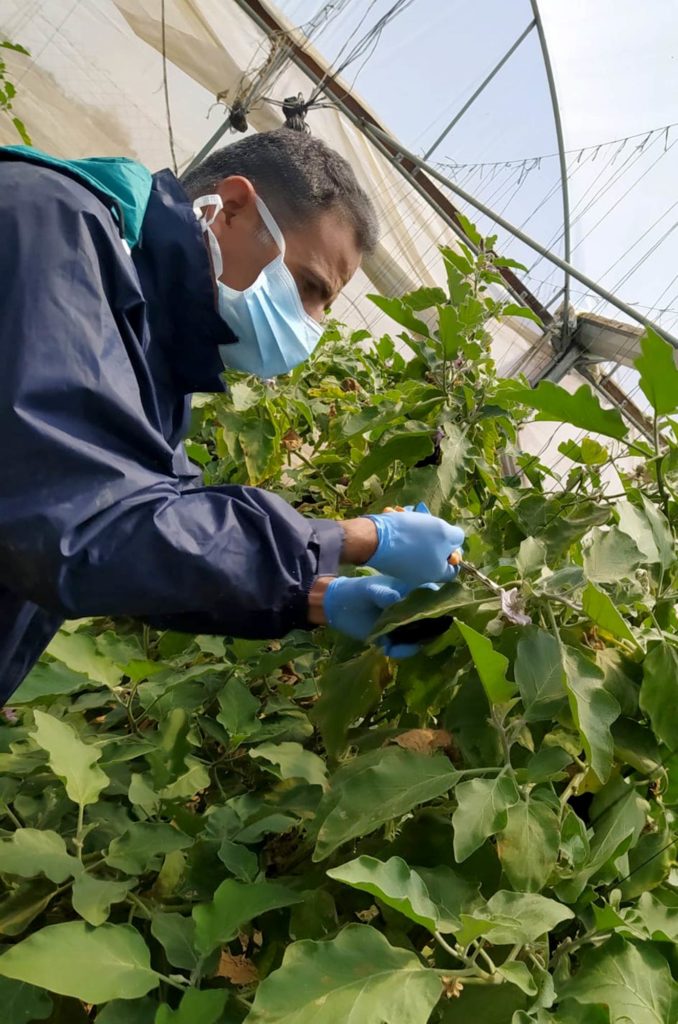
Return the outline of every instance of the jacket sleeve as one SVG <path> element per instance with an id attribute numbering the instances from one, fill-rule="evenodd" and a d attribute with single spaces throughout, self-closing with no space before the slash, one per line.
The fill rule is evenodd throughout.
<path id="1" fill-rule="evenodd" d="M 41 168 L 33 174 L 49 175 L 49 188 L 25 186 L 27 167 L 17 164 L 25 174 L 0 190 L 0 424 L 0 582 L 16 594 L 69 617 L 127 614 L 164 627 L 249 637 L 274 637 L 306 625 L 307 592 L 318 573 L 336 573 L 343 536 L 339 524 L 306 519 L 275 495 L 252 487 L 199 487 L 182 491 L 172 469 L 173 452 L 162 435 L 151 381 L 143 354 L 143 300 L 132 264 L 103 205 L 85 189 Z"/>

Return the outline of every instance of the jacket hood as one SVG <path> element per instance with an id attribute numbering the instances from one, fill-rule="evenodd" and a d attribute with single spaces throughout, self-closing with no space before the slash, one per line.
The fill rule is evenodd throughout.
<path id="1" fill-rule="evenodd" d="M 150 171 L 140 163 L 124 157 L 102 157 L 71 160 L 60 159 L 33 147 L 17 145 L 0 147 L 0 158 L 23 159 L 58 170 L 80 181 L 96 193 L 108 199 L 116 212 L 120 233 L 130 247 L 134 247 L 140 239 L 142 224 L 152 187 L 152 176 Z"/>

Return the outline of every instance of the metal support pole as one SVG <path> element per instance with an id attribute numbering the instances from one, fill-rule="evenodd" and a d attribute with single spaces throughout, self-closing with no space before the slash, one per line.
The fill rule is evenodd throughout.
<path id="1" fill-rule="evenodd" d="M 427 160 L 481 94 L 537 24 L 536 15 L 534 20 L 529 24 L 484 80 L 426 152 L 423 159 Z"/>
<path id="2" fill-rule="evenodd" d="M 194 168 L 200 164 L 203 160 L 211 151 L 231 126 L 231 118 L 229 113 L 224 121 L 198 153 L 192 159 L 179 177 L 180 181 L 184 179 Z"/>
<path id="3" fill-rule="evenodd" d="M 552 66 L 537 0 L 530 0 L 538 33 L 549 88 L 557 139 L 560 169 L 563 215 L 563 252 L 565 261 L 569 263 L 571 259 L 571 240 L 568 174 L 560 109 Z M 569 273 L 565 270 L 564 281 L 564 297 L 565 315 L 563 319 L 563 342 L 567 343 L 569 333 L 567 312 L 569 306 L 570 288 Z"/>
<path id="4" fill-rule="evenodd" d="M 392 139 L 385 131 L 368 121 L 363 121 L 363 129 L 369 137 L 387 142 L 419 169 L 442 184 L 465 202 L 528 246 L 633 320 L 651 329 L 668 341 L 673 347 L 678 348 L 678 339 L 650 320 L 565 260 L 526 234 L 519 228 L 475 198 L 436 169 Z"/>

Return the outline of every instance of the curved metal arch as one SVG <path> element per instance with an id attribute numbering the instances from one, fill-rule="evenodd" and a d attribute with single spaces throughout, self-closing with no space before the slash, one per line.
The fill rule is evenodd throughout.
<path id="1" fill-rule="evenodd" d="M 550 95 L 556 132 L 560 168 L 563 214 L 563 258 L 565 263 L 571 263 L 571 236 L 569 190 L 567 165 L 560 108 L 550 56 L 537 0 L 530 0 L 531 6 L 540 44 Z M 570 275 L 566 269 L 564 275 L 564 310 L 562 343 L 567 344 L 569 332 L 569 319 Z"/>

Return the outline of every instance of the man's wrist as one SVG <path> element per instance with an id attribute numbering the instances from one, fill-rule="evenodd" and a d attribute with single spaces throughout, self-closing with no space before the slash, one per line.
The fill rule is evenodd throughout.
<path id="1" fill-rule="evenodd" d="M 315 579 L 308 594 L 308 609 L 307 613 L 308 621 L 311 625 L 322 625 L 326 624 L 327 620 L 324 609 L 324 601 L 325 595 L 330 584 L 336 577 L 332 576 L 320 576 Z"/>
<path id="2" fill-rule="evenodd" d="M 376 551 L 378 544 L 378 534 L 376 525 L 372 519 L 365 517 L 345 521 L 341 523 L 344 534 L 344 542 L 341 555 L 343 563 L 355 565 L 362 565 L 369 561 Z"/>

